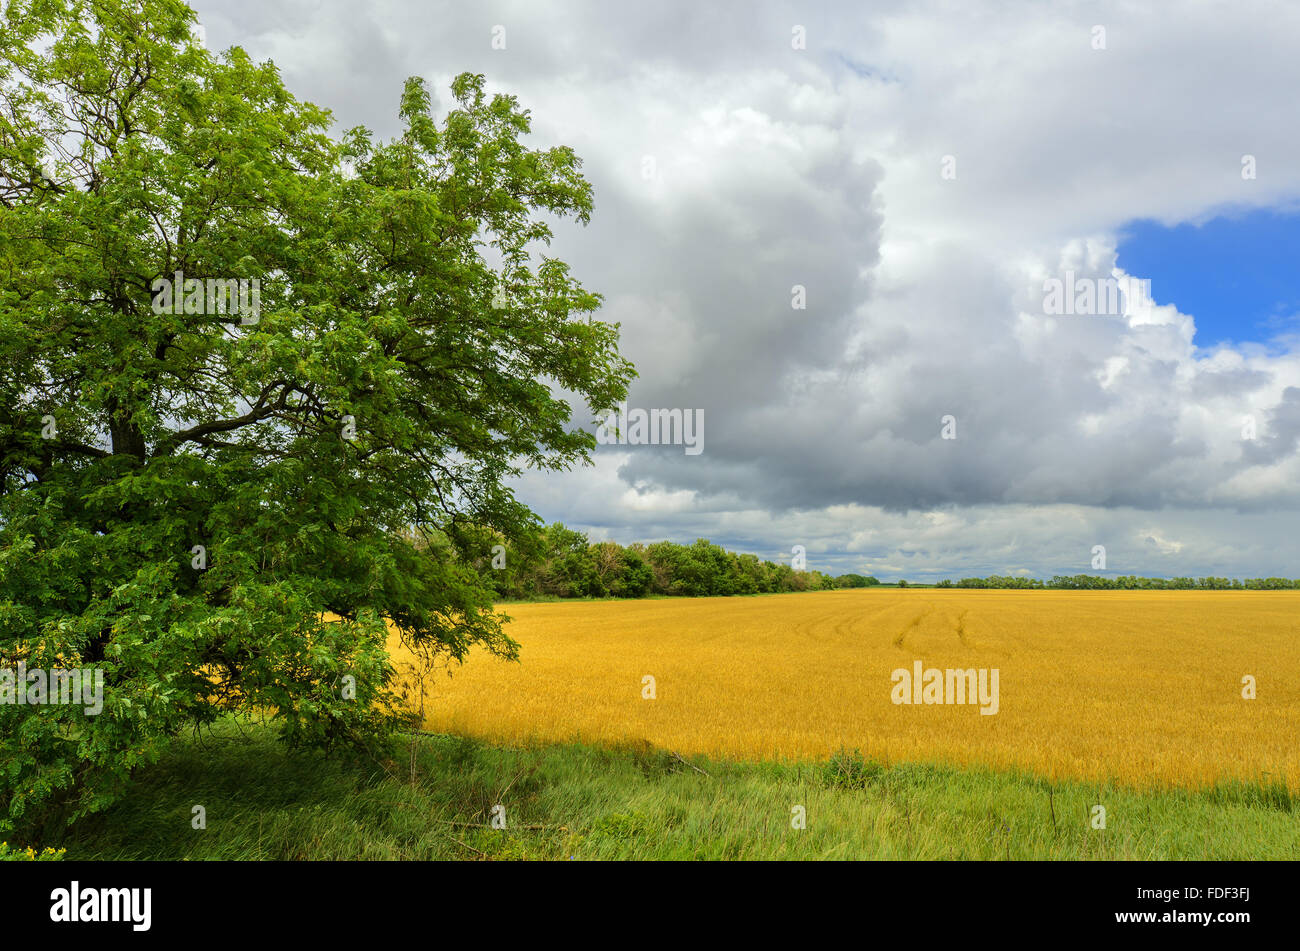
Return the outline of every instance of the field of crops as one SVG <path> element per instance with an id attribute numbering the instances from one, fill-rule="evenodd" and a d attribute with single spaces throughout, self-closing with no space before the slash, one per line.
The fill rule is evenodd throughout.
<path id="1" fill-rule="evenodd" d="M 645 741 L 679 753 L 708 753 L 741 758 L 824 758 L 843 747 L 882 759 L 1023 768 L 1050 778 L 1108 779 L 1134 785 L 1203 785 L 1230 777 L 1300 787 L 1300 592 L 1094 592 L 866 589 L 757 597 L 544 603 L 508 606 L 511 635 L 523 645 L 519 664 L 476 655 L 433 688 L 426 728 L 503 741 L 582 739 L 603 742 Z M 983 716 L 977 704 L 897 704 L 893 670 L 924 668 L 998 670 L 998 712 Z M 1255 678 L 1256 698 L 1243 698 L 1243 676 Z"/>

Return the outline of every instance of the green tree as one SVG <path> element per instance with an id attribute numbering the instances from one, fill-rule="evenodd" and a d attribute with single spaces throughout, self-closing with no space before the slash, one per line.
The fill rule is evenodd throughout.
<path id="1" fill-rule="evenodd" d="M 587 572 L 587 558 L 588 540 L 584 534 L 567 528 L 560 522 L 546 527 L 542 534 L 541 550 L 541 563 L 538 569 L 540 590 L 545 594 L 566 597 L 580 595 Z"/>
<path id="2" fill-rule="evenodd" d="M 331 139 L 329 113 L 292 97 L 272 64 L 255 64 L 238 48 L 214 57 L 192 39 L 194 12 L 176 0 L 9 0 L 0 27 L 0 652 L 0 667 L 100 667 L 107 677 L 103 712 L 87 717 L 80 707 L 0 706 L 0 822 L 29 821 L 54 803 L 79 816 L 112 800 L 134 764 L 155 757 L 161 738 L 236 708 L 269 713 L 289 741 L 324 746 L 382 736 L 394 703 L 386 620 L 411 644 L 460 659 L 475 643 L 508 658 L 517 652 L 473 563 L 488 536 L 514 537 L 537 523 L 504 484 L 524 466 L 559 470 L 589 460 L 595 436 L 572 421 L 568 392 L 598 414 L 624 399 L 633 368 L 617 354 L 617 327 L 590 319 L 599 302 L 558 260 L 536 254 L 556 217 L 588 221 L 593 196 L 571 149 L 527 147 L 530 117 L 511 96 L 485 94 L 483 77 L 463 74 L 452 83 L 454 106 L 439 122 L 421 80 L 409 79 L 400 98 L 401 135 L 380 144 L 362 127 Z M 260 281 L 260 303 L 233 314 L 213 301 L 224 281 Z M 180 273 L 184 307 L 168 306 L 164 280 Z"/>
<path id="3" fill-rule="evenodd" d="M 839 588 L 859 588 L 880 585 L 880 581 L 873 576 L 865 576 L 855 573 L 849 573 L 839 576 L 834 579 L 834 587 Z"/>
<path id="4" fill-rule="evenodd" d="M 653 572 L 642 556 L 640 552 L 629 547 L 621 550 L 621 571 L 614 583 L 612 593 L 618 597 L 638 598 L 643 597 L 650 591 L 654 578 Z"/>

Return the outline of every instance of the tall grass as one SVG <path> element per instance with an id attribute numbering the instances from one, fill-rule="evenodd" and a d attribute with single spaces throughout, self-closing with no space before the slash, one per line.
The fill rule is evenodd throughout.
<path id="1" fill-rule="evenodd" d="M 414 737 L 415 757 L 402 750 L 386 762 L 287 752 L 264 729 L 226 723 L 207 737 L 178 739 L 161 762 L 139 773 L 128 796 L 110 811 L 83 821 L 67 834 L 39 845 L 66 847 L 68 859 L 578 859 L 1294 859 L 1300 856 L 1300 826 L 1287 788 L 1236 783 L 1199 791 L 1147 791 L 1078 782 L 1049 782 L 1028 775 L 929 765 L 885 765 L 845 751 L 822 763 L 740 763 L 697 757 L 686 759 L 643 743 L 613 748 L 561 744 L 512 749 L 439 734 Z M 1089 811 L 1099 803 L 1107 809 L 1107 829 L 1092 829 Z M 806 809 L 807 829 L 791 828 L 792 806 Z M 193 806 L 206 809 L 207 829 L 192 829 Z M 505 829 L 491 828 L 493 806 L 505 806 Z"/>

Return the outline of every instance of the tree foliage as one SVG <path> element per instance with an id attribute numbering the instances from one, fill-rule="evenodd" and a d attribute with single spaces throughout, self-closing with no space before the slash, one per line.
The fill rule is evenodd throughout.
<path id="1" fill-rule="evenodd" d="M 529 115 L 512 96 L 487 94 L 483 76 L 460 75 L 441 121 L 421 80 L 409 80 L 400 97 L 401 135 L 381 143 L 362 127 L 331 138 L 329 112 L 293 98 L 270 63 L 255 64 L 237 47 L 215 57 L 193 40 L 194 12 L 175 0 L 9 0 L 0 33 L 0 668 L 98 666 L 106 675 L 105 708 L 0 706 L 0 823 L 27 819 L 60 802 L 73 817 L 111 801 L 134 764 L 155 756 L 161 738 L 236 708 L 272 717 L 290 741 L 327 746 L 381 736 L 392 708 L 386 622 L 408 640 L 460 659 L 473 644 L 513 658 L 490 589 L 469 563 L 487 533 L 523 537 L 538 521 L 505 485 L 523 467 L 562 469 L 588 460 L 595 436 L 573 421 L 566 392 L 599 415 L 624 399 L 633 368 L 617 354 L 617 327 L 590 318 L 600 298 L 580 286 L 563 262 L 538 254 L 556 218 L 589 219 L 593 194 L 571 149 L 528 147 Z M 158 308 L 160 278 L 260 282 L 258 314 Z"/>
<path id="2" fill-rule="evenodd" d="M 760 559 L 754 554 L 731 552 L 703 538 L 687 546 L 667 541 L 624 546 L 608 541 L 591 544 L 585 535 L 558 523 L 502 547 L 507 550 L 495 565 L 486 553 L 473 560 L 474 567 L 501 599 L 516 600 L 543 597 L 569 597 L 722 596 L 866 587 L 881 583 L 875 578 L 852 573 L 835 577 L 816 571 L 797 570 L 788 565 Z"/>

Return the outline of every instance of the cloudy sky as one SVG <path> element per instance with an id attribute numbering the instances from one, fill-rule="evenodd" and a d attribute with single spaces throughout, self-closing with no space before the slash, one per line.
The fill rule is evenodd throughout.
<path id="1" fill-rule="evenodd" d="M 575 147 L 597 196 L 590 227 L 560 224 L 552 250 L 607 301 L 601 319 L 622 324 L 622 351 L 639 369 L 629 406 L 703 410 L 704 452 L 689 456 L 681 446 L 601 446 L 591 469 L 522 478 L 517 493 L 545 518 L 623 542 L 702 537 L 778 560 L 804 545 L 809 567 L 920 581 L 987 573 L 1045 575 L 1091 571 L 1094 546 L 1106 546 L 1106 574 L 1300 576 L 1300 132 L 1293 105 L 1300 78 L 1300 6 L 1278 3 L 1065 3 L 445 3 L 420 0 L 202 0 L 196 4 L 211 48 L 241 45 L 258 59 L 274 59 L 294 93 L 333 110 L 340 129 L 359 124 L 391 137 L 403 78 L 420 74 L 446 103 L 451 76 L 471 69 L 533 111 L 535 144 Z M 1149 282 L 1149 300 L 1130 294 L 1115 314 L 1048 314 L 1044 288 L 1069 276 L 1075 285 L 1129 277 Z"/>

